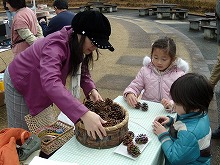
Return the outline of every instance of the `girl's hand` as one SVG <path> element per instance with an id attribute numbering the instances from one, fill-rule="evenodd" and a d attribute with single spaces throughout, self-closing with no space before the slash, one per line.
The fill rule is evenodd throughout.
<path id="1" fill-rule="evenodd" d="M 161 125 L 165 125 L 170 122 L 170 118 L 165 116 L 158 116 L 160 117 L 156 117 L 154 121 L 155 122 L 156 121 L 160 123 Z"/>
<path id="2" fill-rule="evenodd" d="M 153 124 L 152 128 L 153 126 L 153 131 L 157 136 L 165 132 L 167 132 L 166 128 L 158 122 L 156 120 L 155 122 L 154 120 Z"/>
<path id="3" fill-rule="evenodd" d="M 90 100 L 92 100 L 94 102 L 101 100 L 103 101 L 102 97 L 101 96 L 96 89 L 92 89 L 90 92 L 89 96 Z"/>
<path id="4" fill-rule="evenodd" d="M 138 101 L 137 97 L 132 93 L 128 93 L 126 97 L 126 100 L 129 105 L 134 108 L 136 105 Z"/>
<path id="5" fill-rule="evenodd" d="M 161 102 L 161 103 L 164 107 L 167 112 L 170 113 L 175 113 L 174 109 L 173 108 L 174 104 L 172 100 L 170 100 L 163 98 Z"/>
<path id="6" fill-rule="evenodd" d="M 95 139 L 96 139 L 97 134 L 99 138 L 102 139 L 104 138 L 102 137 L 107 135 L 105 129 L 102 125 L 103 124 L 107 122 L 103 120 L 100 116 L 95 113 L 91 111 L 89 111 L 85 113 L 81 118 L 82 122 L 83 121 L 85 128 L 87 131 L 88 136 L 92 137 L 91 136 Z"/>
<path id="7" fill-rule="evenodd" d="M 163 98 L 161 101 L 161 103 L 164 107 L 166 109 L 172 109 L 172 103 L 171 105 L 170 100 Z"/>

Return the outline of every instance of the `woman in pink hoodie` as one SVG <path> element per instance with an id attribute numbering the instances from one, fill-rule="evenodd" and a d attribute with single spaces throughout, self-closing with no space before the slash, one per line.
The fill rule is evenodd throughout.
<path id="1" fill-rule="evenodd" d="M 167 37 L 159 39 L 153 43 L 151 53 L 151 58 L 145 56 L 143 63 L 145 65 L 141 68 L 136 77 L 125 90 L 123 93 L 125 99 L 130 106 L 135 107 L 137 104 L 139 95 L 142 94 L 141 99 L 151 101 L 157 102 L 161 102 L 167 110 L 172 110 L 172 102 L 170 94 L 170 88 L 173 82 L 178 78 L 188 72 L 189 68 L 188 63 L 180 58 L 176 58 L 176 45 L 173 39 Z"/>

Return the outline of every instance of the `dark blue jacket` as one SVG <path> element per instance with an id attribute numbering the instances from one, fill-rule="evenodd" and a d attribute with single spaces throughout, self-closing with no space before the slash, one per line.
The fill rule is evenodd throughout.
<path id="1" fill-rule="evenodd" d="M 72 20 L 75 15 L 73 12 L 68 11 L 65 11 L 61 12 L 52 18 L 49 22 L 48 27 L 46 22 L 41 22 L 40 25 L 42 27 L 43 33 L 44 36 L 48 36 L 47 35 L 62 29 L 64 26 L 71 25 Z"/>

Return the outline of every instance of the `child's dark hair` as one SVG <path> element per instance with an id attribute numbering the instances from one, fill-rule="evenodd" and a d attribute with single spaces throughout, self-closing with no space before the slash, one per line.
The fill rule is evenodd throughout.
<path id="1" fill-rule="evenodd" d="M 161 38 L 155 41 L 152 45 L 151 55 L 152 55 L 155 48 L 163 49 L 171 58 L 173 60 L 175 59 L 176 55 L 176 45 L 173 39 L 172 39 L 168 37 L 165 37 Z"/>
<path id="2" fill-rule="evenodd" d="M 67 0 L 56 0 L 53 2 L 53 6 L 60 10 L 63 9 L 68 9 L 68 4 Z"/>
<path id="3" fill-rule="evenodd" d="M 201 112 L 208 112 L 208 108 L 211 100 L 212 100 L 213 96 L 213 89 L 211 85 L 205 76 L 195 73 L 188 73 L 178 78 L 172 85 L 170 91 L 171 96 L 173 100 L 176 104 L 182 105 L 186 113 L 190 113 L 194 110 L 198 110 Z"/>
<path id="4" fill-rule="evenodd" d="M 21 8 L 26 7 L 26 1 L 24 0 L 6 0 L 6 2 L 10 4 L 11 7 L 17 9 L 17 10 Z"/>

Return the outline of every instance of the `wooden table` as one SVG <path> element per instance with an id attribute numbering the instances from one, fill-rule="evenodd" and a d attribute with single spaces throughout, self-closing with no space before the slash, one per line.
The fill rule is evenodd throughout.
<path id="1" fill-rule="evenodd" d="M 136 164 L 143 165 L 162 165 L 164 161 L 164 157 L 161 148 L 161 144 L 158 139 L 156 135 L 152 131 L 152 122 L 157 116 L 162 115 L 168 115 L 163 106 L 159 103 L 141 100 L 140 103 L 146 102 L 150 108 L 146 112 L 132 108 L 126 103 L 122 96 L 118 96 L 114 101 L 124 107 L 129 113 L 129 119 L 128 128 L 135 133 L 144 133 L 149 137 L 150 141 L 149 143 L 139 157 L 134 160 L 121 155 L 114 152 L 117 147 L 112 148 L 108 149 L 94 149 L 86 147 L 77 141 L 75 137 L 74 137 L 63 146 L 57 151 L 48 159 L 66 162 L 74 162 L 80 165 L 93 165 L 97 164 L 104 165 L 132 165 Z"/>

